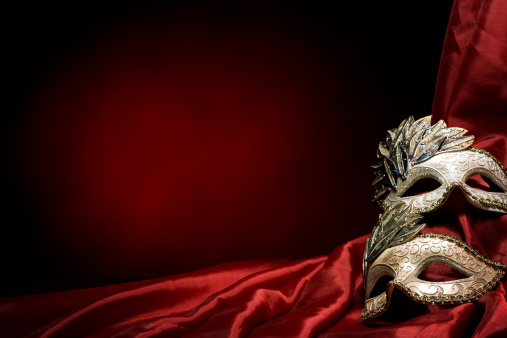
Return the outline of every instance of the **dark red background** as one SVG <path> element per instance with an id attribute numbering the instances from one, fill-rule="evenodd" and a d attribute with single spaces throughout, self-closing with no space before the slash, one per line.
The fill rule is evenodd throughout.
<path id="1" fill-rule="evenodd" d="M 18 7 L 8 8 L 7 66 L 5 105 L 2 127 L 4 162 L 2 180 L 4 203 L 0 252 L 2 259 L 1 295 L 12 295 L 90 286 L 162 276 L 192 270 L 227 261 L 267 258 L 300 258 L 329 253 L 336 246 L 370 231 L 380 210 L 370 203 L 372 192 L 368 190 L 377 143 L 409 113 L 419 117 L 430 113 L 440 54 L 451 1 L 430 3 L 385 3 L 365 8 L 363 4 L 343 6 L 308 3 L 230 5 L 127 3 L 121 4 Z"/>

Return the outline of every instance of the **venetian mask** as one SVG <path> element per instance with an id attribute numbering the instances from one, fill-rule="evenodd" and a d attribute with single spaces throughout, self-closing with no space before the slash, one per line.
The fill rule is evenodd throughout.
<path id="1" fill-rule="evenodd" d="M 376 192 L 374 200 L 379 202 L 384 209 L 391 207 L 399 202 L 413 205 L 416 212 L 425 213 L 434 210 L 443 205 L 453 189 L 458 186 L 471 204 L 485 210 L 507 213 L 507 172 L 500 162 L 491 154 L 481 149 L 469 148 L 474 140 L 474 136 L 463 136 L 467 130 L 460 128 L 448 128 L 442 120 L 431 127 L 430 123 L 431 115 L 415 121 L 412 116 L 403 121 L 398 129 L 390 130 L 386 141 L 379 144 L 377 155 L 380 161 L 374 166 L 377 175 L 372 185 L 376 187 Z M 406 192 L 416 183 L 425 178 L 435 179 L 441 186 L 435 190 L 413 196 L 405 196 Z M 488 179 L 499 187 L 503 192 L 490 192 L 477 189 L 467 184 L 468 179 L 476 175 L 480 175 Z"/>
<path id="2" fill-rule="evenodd" d="M 363 275 L 366 292 L 366 300 L 360 321 L 365 322 L 382 314 L 388 308 L 394 288 L 399 289 L 413 300 L 422 303 L 456 304 L 475 300 L 493 288 L 503 276 L 507 267 L 499 262 L 491 261 L 459 240 L 442 234 L 421 234 L 420 230 L 426 225 L 418 222 L 424 217 L 420 214 L 431 211 L 441 206 L 455 187 L 459 187 L 473 206 L 490 211 L 507 213 L 507 172 L 501 163 L 490 154 L 482 150 L 469 148 L 474 141 L 474 136 L 463 136 L 467 131 L 460 128 L 448 128 L 443 121 L 430 125 L 431 115 L 416 121 L 411 117 L 402 122 L 398 129 L 390 130 L 387 140 L 379 145 L 378 156 L 380 161 L 374 166 L 377 176 L 373 182 L 376 187 L 375 198 L 385 209 L 366 244 L 363 260 Z M 447 265 L 466 277 L 442 282 L 428 281 L 418 277 L 429 266 L 436 263 Z M 424 178 L 432 178 L 440 183 L 441 187 L 423 194 L 412 196 L 403 195 L 413 184 Z M 467 185 L 468 179 L 475 175 L 487 177 L 505 192 L 486 192 Z M 380 294 L 370 294 L 382 276 L 388 276 L 392 279 Z"/>

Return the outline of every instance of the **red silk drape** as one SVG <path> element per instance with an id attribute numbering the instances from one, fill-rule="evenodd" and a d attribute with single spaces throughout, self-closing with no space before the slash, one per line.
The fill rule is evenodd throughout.
<path id="1" fill-rule="evenodd" d="M 494 291 L 488 293 L 475 302 L 456 306 L 424 306 L 407 300 L 399 294 L 388 313 L 374 324 L 362 325 L 359 320 L 364 299 L 361 272 L 362 253 L 367 235 L 336 248 L 331 254 L 295 262 L 284 260 L 239 262 L 220 265 L 195 272 L 159 279 L 92 289 L 2 299 L 0 303 L 0 326 L 4 336 L 34 336 L 69 337 L 87 335 L 100 337 L 121 336 L 245 336 L 337 336 L 341 335 L 410 336 L 473 336 L 482 337 L 500 336 L 507 332 L 507 305 L 504 280 Z M 507 163 L 507 3 L 503 1 L 455 1 L 443 49 L 433 109 L 434 121 L 443 118 L 449 125 L 466 128 L 476 139 L 475 147 L 490 150 L 503 164 Z M 493 215 L 461 205 L 459 199 L 454 209 L 439 211 L 428 218 L 428 231 L 443 232 L 457 235 L 491 259 L 507 263 L 507 216 Z"/>

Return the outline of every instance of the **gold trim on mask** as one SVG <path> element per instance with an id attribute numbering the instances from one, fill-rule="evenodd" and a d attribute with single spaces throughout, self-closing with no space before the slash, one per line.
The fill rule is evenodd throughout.
<path id="1" fill-rule="evenodd" d="M 375 170 L 376 176 L 372 183 L 375 188 L 375 195 L 373 201 L 380 202 L 386 193 L 398 190 L 398 186 L 406 177 L 407 172 L 411 165 L 415 165 L 426 161 L 436 155 L 448 152 L 453 152 L 469 148 L 474 143 L 475 136 L 464 136 L 467 130 L 455 127 L 448 127 L 442 119 L 432 126 L 431 123 L 431 115 L 415 120 L 412 115 L 403 121 L 398 128 L 388 130 L 388 134 L 385 142 L 380 142 L 378 147 L 377 154 L 378 161 L 373 167 Z"/>
<path id="2" fill-rule="evenodd" d="M 472 205 L 485 210 L 503 213 L 507 213 L 507 192 L 495 192 L 484 191 L 468 186 L 467 180 L 474 175 L 483 175 L 489 178 L 503 190 L 507 191 L 507 171 L 493 155 L 481 149 L 470 148 L 466 150 L 445 153 L 436 155 L 422 163 L 411 165 L 406 174 L 406 178 L 398 184 L 398 189 L 390 191 L 380 203 L 385 210 L 401 202 L 413 205 L 415 213 L 426 213 L 434 210 L 443 205 L 454 188 L 458 186 Z M 423 194 L 412 196 L 403 196 L 421 178 L 431 178 L 439 182 L 441 186 L 434 190 Z"/>
<path id="3" fill-rule="evenodd" d="M 386 249 L 378 257 L 370 266 L 366 286 L 366 299 L 365 306 L 361 314 L 361 322 L 366 322 L 384 313 L 389 305 L 392 293 L 395 287 L 400 290 L 413 300 L 425 304 L 458 304 L 475 300 L 496 286 L 503 276 L 507 268 L 504 264 L 487 259 L 476 250 L 455 238 L 440 234 L 421 234 L 412 240 L 402 245 Z M 435 263 L 444 264 L 451 267 L 467 276 L 466 278 L 442 282 L 426 281 L 418 278 L 419 274 L 428 266 Z M 386 291 L 372 298 L 368 298 L 379 277 L 389 275 L 395 278 L 387 284 Z"/>
<path id="4" fill-rule="evenodd" d="M 372 183 L 375 188 L 374 201 L 378 202 L 384 210 L 366 243 L 363 259 L 363 280 L 366 292 L 365 306 L 361 315 L 361 322 L 365 322 L 385 312 L 389 305 L 394 288 L 399 289 L 414 301 L 427 304 L 457 304 L 475 300 L 493 288 L 503 276 L 507 268 L 504 264 L 487 259 L 474 249 L 455 238 L 439 234 L 419 234 L 425 224 L 417 224 L 422 218 L 421 214 L 435 210 L 443 205 L 453 190 L 458 187 L 472 205 L 484 210 L 507 213 L 507 171 L 501 162 L 486 150 L 470 148 L 474 141 L 474 136 L 464 136 L 468 130 L 448 126 L 441 120 L 431 126 L 431 115 L 415 121 L 412 116 L 403 121 L 399 127 L 388 131 L 386 141 L 379 144 L 377 152 L 378 162 L 373 166 L 376 176 Z M 421 280 L 418 276 L 431 264 L 444 264 L 463 274 L 465 278 L 441 282 Z M 411 196 L 404 196 L 418 181 L 425 178 L 432 178 L 440 183 L 440 187 L 428 192 Z M 500 188 L 502 192 L 483 191 L 467 184 L 468 180 L 475 175 L 485 176 Z M 393 278 L 379 295 L 369 298 L 374 286 L 382 276 L 389 276 Z"/>
<path id="5" fill-rule="evenodd" d="M 380 204 L 385 210 L 401 201 L 408 205 L 412 204 L 416 213 L 424 213 L 432 211 L 444 204 L 451 191 L 456 187 L 460 187 L 469 202 L 475 206 L 484 210 L 507 213 L 507 171 L 501 162 L 488 152 L 481 149 L 470 148 L 475 140 L 475 136 L 464 136 L 468 130 L 456 127 L 448 127 L 442 119 L 431 126 L 431 115 L 414 121 L 412 115 L 404 120 L 398 128 L 389 130 L 385 142 L 380 142 L 377 152 L 378 161 L 373 167 L 376 176 L 372 183 L 375 188 L 375 194 L 373 200 Z M 438 189 L 416 196 L 403 196 L 411 186 L 421 178 L 432 178 L 439 182 L 442 186 Z M 468 186 L 466 182 L 472 175 L 485 175 L 501 188 L 504 192 L 494 192 L 482 191 Z"/>

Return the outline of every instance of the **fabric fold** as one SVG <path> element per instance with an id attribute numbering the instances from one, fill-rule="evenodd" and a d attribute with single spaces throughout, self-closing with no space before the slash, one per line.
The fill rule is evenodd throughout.
<path id="1" fill-rule="evenodd" d="M 389 310 L 375 321 L 366 325 L 360 323 L 361 310 L 364 304 L 361 264 L 367 235 L 338 246 L 330 255 L 299 260 L 265 260 L 228 263 L 190 273 L 158 279 L 91 289 L 0 299 L 0 335 L 7 337 L 29 336 L 34 337 L 242 337 L 248 335 L 254 337 L 311 337 L 319 335 L 323 337 L 357 336 L 393 337 L 462 336 L 485 337 L 505 336 L 507 332 L 506 279 L 475 302 L 449 306 L 417 304 L 396 290 Z M 433 122 L 442 119 L 451 127 L 458 126 L 469 130 L 469 134 L 476 136 L 475 148 L 482 148 L 494 154 L 505 167 L 507 159 L 507 2 L 500 0 L 456 0 L 453 6 L 443 48 L 433 104 Z M 438 211 L 424 220 L 428 225 L 423 231 L 444 233 L 459 237 L 491 259 L 507 264 L 507 215 L 485 213 L 458 199 L 452 211 Z"/>

